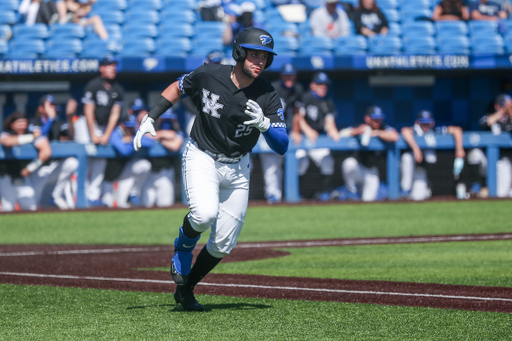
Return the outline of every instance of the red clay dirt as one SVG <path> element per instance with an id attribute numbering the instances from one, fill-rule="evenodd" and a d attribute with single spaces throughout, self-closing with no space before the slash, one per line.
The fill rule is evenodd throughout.
<path id="1" fill-rule="evenodd" d="M 143 269 L 169 266 L 173 250 L 172 246 L 149 245 L 0 245 L 0 283 L 122 290 L 171 293 L 175 290 L 169 272 L 138 270 Z M 349 280 L 230 274 L 209 274 L 195 289 L 196 294 L 205 294 L 246 297 L 380 304 L 385 305 L 440 308 L 512 313 L 512 288 L 380 281 Z M 487 234 L 477 235 L 344 239 L 304 241 L 241 243 L 222 262 L 237 262 L 287 256 L 288 252 L 282 250 L 288 247 L 303 247 L 339 245 L 362 245 L 375 244 L 493 240 L 512 239 L 512 234 Z M 198 246 L 195 251 L 196 255 L 202 248 Z"/>

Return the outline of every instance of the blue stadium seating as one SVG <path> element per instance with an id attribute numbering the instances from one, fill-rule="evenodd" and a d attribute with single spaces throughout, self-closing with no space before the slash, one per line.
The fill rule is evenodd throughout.
<path id="1" fill-rule="evenodd" d="M 264 8 L 265 8 L 266 4 L 267 3 L 263 0 L 235 0 L 235 3 L 239 5 L 241 5 L 243 2 L 247 1 L 251 2 L 255 5 L 256 9 L 260 10 Z"/>
<path id="2" fill-rule="evenodd" d="M 93 11 L 97 11 L 104 12 L 109 10 L 111 11 L 124 10 L 127 8 L 127 4 L 126 0 L 100 0 L 93 5 Z"/>
<path id="3" fill-rule="evenodd" d="M 81 54 L 82 57 L 95 57 L 99 58 L 107 56 L 112 55 L 119 52 L 123 47 L 116 41 L 91 40 L 85 40 L 83 43 L 83 50 Z"/>
<path id="4" fill-rule="evenodd" d="M 174 8 L 186 8 L 191 10 L 195 8 L 196 6 L 196 1 L 194 0 L 164 0 L 163 9 Z"/>
<path id="5" fill-rule="evenodd" d="M 159 10 L 162 8 L 162 4 L 160 0 L 131 0 L 130 3 L 130 10 L 139 9 L 139 8 L 149 10 Z"/>
<path id="6" fill-rule="evenodd" d="M 45 39 L 49 36 L 48 27 L 46 24 L 37 23 L 29 27 L 28 25 L 22 24 L 15 25 L 13 28 L 13 34 L 16 39 L 20 38 L 37 39 Z"/>
<path id="7" fill-rule="evenodd" d="M 360 35 L 354 36 L 342 37 L 335 40 L 334 51 L 335 55 L 358 55 L 367 53 L 368 46 L 367 41 L 365 37 Z"/>
<path id="8" fill-rule="evenodd" d="M 166 37 L 166 39 L 159 40 L 157 44 L 157 48 L 154 55 L 170 56 L 181 57 L 185 57 L 192 49 L 192 45 L 191 41 L 187 38 L 183 37 L 182 38 L 176 37 L 171 37 L 173 38 Z"/>
<path id="9" fill-rule="evenodd" d="M 434 26 L 431 22 L 425 21 L 409 21 L 411 22 L 404 23 L 403 26 L 404 35 L 410 36 L 414 35 L 421 36 L 433 36 L 435 32 Z"/>
<path id="10" fill-rule="evenodd" d="M 0 12 L 9 11 L 15 11 L 18 9 L 19 5 L 19 1 L 17 0 L 0 0 Z"/>
<path id="11" fill-rule="evenodd" d="M 381 10 L 386 9 L 395 9 L 400 6 L 398 0 L 377 0 L 376 3 L 377 5 Z"/>
<path id="12" fill-rule="evenodd" d="M 473 53 L 504 54 L 504 43 L 502 37 L 497 34 L 489 35 L 484 37 L 482 36 L 473 37 L 472 47 Z"/>
<path id="13" fill-rule="evenodd" d="M 389 21 L 388 26 L 389 32 L 388 30 L 388 35 L 393 36 L 401 36 L 402 34 L 402 30 L 401 25 L 395 22 L 390 22 Z"/>
<path id="14" fill-rule="evenodd" d="M 509 35 L 504 38 L 504 46 L 506 49 L 508 53 L 512 53 L 512 36 L 510 35 Z"/>
<path id="15" fill-rule="evenodd" d="M 154 40 L 150 38 L 142 38 L 123 42 L 123 49 L 120 53 L 121 56 L 147 56 L 151 54 L 156 48 Z"/>
<path id="16" fill-rule="evenodd" d="M 303 4 L 307 6 L 306 7 L 311 10 L 315 9 L 325 4 L 325 0 L 304 0 Z"/>
<path id="17" fill-rule="evenodd" d="M 211 21 L 198 21 L 195 26 L 195 38 L 198 39 L 221 38 L 227 26 L 223 22 Z"/>
<path id="18" fill-rule="evenodd" d="M 395 9 L 383 9 L 382 11 L 389 23 L 390 22 L 400 22 L 401 20 L 401 18 L 399 12 Z"/>
<path id="19" fill-rule="evenodd" d="M 164 22 L 160 24 L 159 28 L 160 36 L 165 37 L 169 36 L 172 37 L 190 37 L 194 36 L 195 32 L 194 28 L 191 24 L 185 23 L 176 23 L 168 21 L 164 21 Z"/>
<path id="20" fill-rule="evenodd" d="M 369 47 L 369 52 L 373 54 L 386 55 L 392 54 L 396 54 L 401 52 L 402 46 L 400 38 L 391 36 L 376 36 L 368 39 Z"/>
<path id="21" fill-rule="evenodd" d="M 139 23 L 158 24 L 160 20 L 159 12 L 154 10 L 149 10 L 141 8 L 131 8 L 125 13 L 126 17 L 126 21 L 131 24 L 136 22 Z"/>
<path id="22" fill-rule="evenodd" d="M 108 12 L 104 12 L 98 13 L 101 17 L 104 24 L 123 24 L 125 20 L 125 17 L 123 12 L 119 11 L 106 11 Z"/>
<path id="23" fill-rule="evenodd" d="M 417 8 L 430 9 L 432 8 L 432 4 L 430 0 L 402 0 L 401 2 L 401 6 L 402 10 L 406 10 L 410 8 Z"/>
<path id="24" fill-rule="evenodd" d="M 301 42 L 301 46 L 299 52 L 300 55 L 331 55 L 334 47 L 332 39 L 328 37 L 312 36 L 304 38 Z"/>
<path id="25" fill-rule="evenodd" d="M 492 36 L 498 33 L 498 26 L 497 22 L 481 20 L 479 21 L 470 21 L 469 24 L 469 29 L 472 37 L 474 38 L 479 37 Z"/>
<path id="26" fill-rule="evenodd" d="M 439 21 L 435 23 L 436 32 L 437 36 L 453 36 L 468 35 L 468 29 L 466 23 L 462 21 Z"/>
<path id="27" fill-rule="evenodd" d="M 56 58 L 61 57 L 74 57 L 82 52 L 82 41 L 79 39 L 64 39 L 61 37 L 55 40 L 51 40 L 47 41 L 46 46 L 46 52 L 44 56 L 49 58 L 56 57 Z"/>
<path id="28" fill-rule="evenodd" d="M 57 37 L 62 38 L 80 38 L 80 39 L 85 37 L 85 31 L 83 27 L 77 24 L 69 23 L 67 24 L 59 25 L 55 25 L 51 26 L 51 33 L 52 39 L 56 39 Z"/>
<path id="29" fill-rule="evenodd" d="M 188 23 L 190 24 L 195 22 L 197 18 L 196 14 L 191 10 L 177 11 L 165 9 L 161 13 L 161 21 L 168 21 L 176 23 Z"/>
<path id="30" fill-rule="evenodd" d="M 462 35 L 456 36 L 443 35 L 437 37 L 437 49 L 439 53 L 456 54 L 469 54 L 470 50 L 470 44 L 469 40 L 466 36 Z"/>
<path id="31" fill-rule="evenodd" d="M 405 22 L 413 21 L 424 18 L 431 18 L 432 16 L 432 12 L 430 9 L 420 8 L 408 7 L 402 10 L 402 12 L 401 17 L 402 15 L 402 21 Z"/>
<path id="32" fill-rule="evenodd" d="M 12 34 L 12 30 L 10 26 L 8 25 L 0 25 L 0 40 L 5 40 L 10 39 L 10 38 Z"/>
<path id="33" fill-rule="evenodd" d="M 16 38 L 10 42 L 10 51 L 9 55 L 11 56 L 33 58 L 37 58 L 39 54 L 44 54 L 46 50 L 44 42 L 42 39 L 34 39 Z"/>
<path id="34" fill-rule="evenodd" d="M 276 36 L 278 37 L 274 37 L 275 45 L 274 50 L 278 55 L 283 56 L 283 55 L 290 56 L 295 56 L 297 51 L 298 50 L 300 45 L 299 41 L 296 37 L 292 36 Z"/>
<path id="35" fill-rule="evenodd" d="M 8 53 L 9 52 L 9 48 L 7 42 L 4 40 L 0 40 L 0 55 L 4 55 Z"/>
<path id="36" fill-rule="evenodd" d="M 141 23 L 137 22 L 133 23 L 130 22 L 123 27 L 123 37 L 125 40 L 129 40 L 148 37 L 153 38 L 157 37 L 159 34 L 157 27 L 153 24 Z"/>
<path id="37" fill-rule="evenodd" d="M 278 36 L 285 35 L 290 35 L 290 34 L 298 36 L 299 35 L 299 31 L 296 24 L 287 22 L 269 22 L 265 27 L 271 34 L 275 39 L 277 35 Z"/>
<path id="38" fill-rule="evenodd" d="M 412 35 L 404 37 L 403 44 L 405 53 L 416 54 L 426 54 L 428 55 L 436 53 L 436 45 L 435 41 L 433 37 L 427 36 Z"/>

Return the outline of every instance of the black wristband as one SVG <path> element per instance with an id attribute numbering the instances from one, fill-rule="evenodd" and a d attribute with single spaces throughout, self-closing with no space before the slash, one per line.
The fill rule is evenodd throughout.
<path id="1" fill-rule="evenodd" d="M 160 116 L 173 106 L 173 104 L 164 97 L 160 96 L 156 103 L 150 111 L 148 115 L 151 118 L 156 121 Z"/>

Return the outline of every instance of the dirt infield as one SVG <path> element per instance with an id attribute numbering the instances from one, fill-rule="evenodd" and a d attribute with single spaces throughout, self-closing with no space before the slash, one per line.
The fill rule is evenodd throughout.
<path id="1" fill-rule="evenodd" d="M 113 245 L 0 245 L 0 283 L 123 290 L 157 292 L 173 292 L 174 284 L 167 272 L 138 270 L 143 269 L 169 266 L 173 249 L 169 246 Z M 400 282 L 348 280 L 225 274 L 210 274 L 196 288 L 196 293 L 231 296 L 341 302 L 440 308 L 512 313 L 512 288 L 450 285 Z M 373 238 L 246 243 L 240 243 L 223 262 L 237 262 L 286 256 L 290 253 L 275 248 L 357 245 L 495 240 L 512 239 L 512 234 L 481 234 L 477 235 L 423 236 L 417 237 Z M 199 253 L 200 246 L 195 251 Z"/>

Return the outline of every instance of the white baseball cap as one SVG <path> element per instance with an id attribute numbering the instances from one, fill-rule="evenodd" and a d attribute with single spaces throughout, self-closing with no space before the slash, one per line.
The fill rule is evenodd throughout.
<path id="1" fill-rule="evenodd" d="M 244 2 L 240 5 L 242 14 L 244 12 L 251 12 L 251 13 L 255 11 L 256 9 L 256 7 L 254 3 L 249 1 L 245 1 L 247 2 Z"/>

